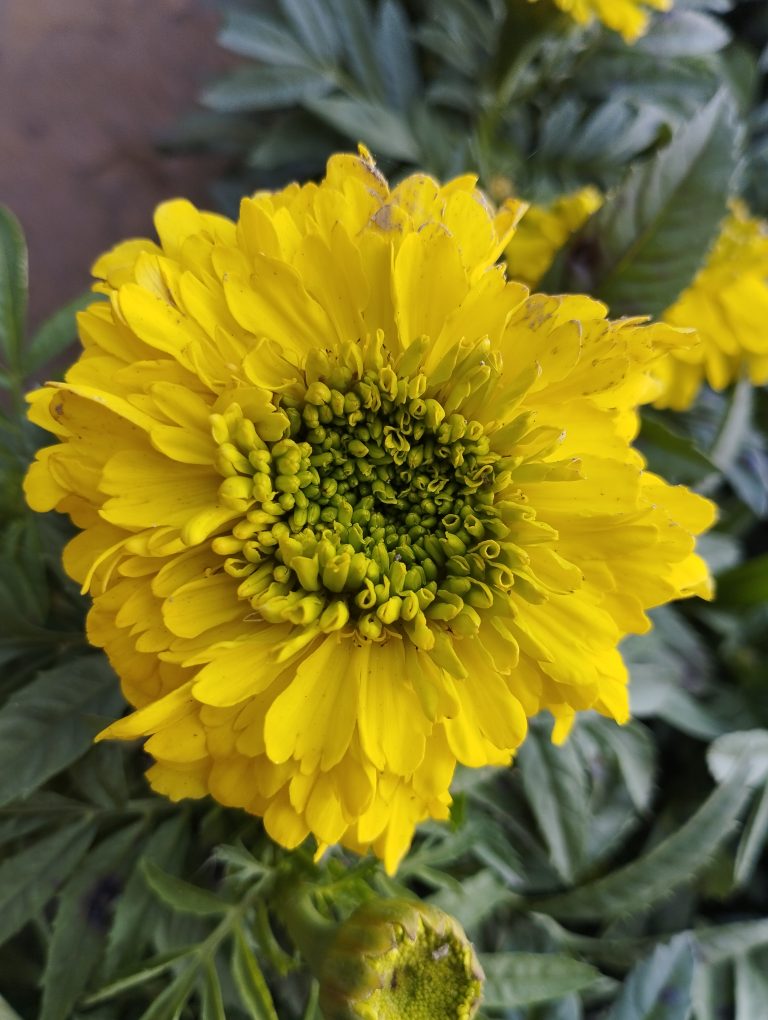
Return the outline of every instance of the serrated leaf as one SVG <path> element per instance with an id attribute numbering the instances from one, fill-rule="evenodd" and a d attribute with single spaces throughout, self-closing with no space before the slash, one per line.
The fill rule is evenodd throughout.
<path id="1" fill-rule="evenodd" d="M 182 947 L 178 947 L 145 960 L 135 969 L 115 980 L 108 983 L 83 1000 L 83 1006 L 88 1007 L 99 1004 L 140 985 L 144 984 L 166 972 L 175 964 L 196 953 L 197 946 L 190 945 Z M 191 962 L 185 970 L 192 967 Z"/>
<path id="2" fill-rule="evenodd" d="M 570 892 L 549 898 L 536 904 L 536 909 L 563 919 L 599 919 L 604 921 L 646 911 L 694 878 L 708 865 L 713 855 L 735 829 L 741 814 L 753 791 L 747 783 L 747 768 L 743 762 L 727 781 L 714 790 L 693 816 L 674 833 L 647 853 L 615 871 Z"/>
<path id="3" fill-rule="evenodd" d="M 323 99 L 307 98 L 303 104 L 322 120 L 340 132 L 354 143 L 360 141 L 370 147 L 374 155 L 412 162 L 417 162 L 419 149 L 417 141 L 406 121 L 396 112 L 382 105 L 336 96 L 331 96 Z"/>
<path id="4" fill-rule="evenodd" d="M 194 885 L 167 873 L 151 860 L 145 858 L 141 864 L 142 871 L 153 891 L 169 906 L 181 913 L 199 916 L 213 916 L 225 914 L 232 905 L 209 891 Z"/>
<path id="5" fill-rule="evenodd" d="M 68 1020 L 75 1004 L 88 983 L 104 950 L 104 938 L 109 926 L 109 915 L 114 897 L 118 895 L 144 824 L 138 821 L 107 838 L 89 854 L 86 867 L 78 872 L 62 890 L 54 924 L 42 983 L 43 995 L 39 1020 Z"/>
<path id="6" fill-rule="evenodd" d="M 737 160 L 740 134 L 732 104 L 722 92 L 692 119 L 674 133 L 669 144 L 646 163 L 634 167 L 623 184 L 608 199 L 573 246 L 570 267 L 570 289 L 582 289 L 607 302 L 613 315 L 661 314 L 693 280 L 725 214 L 728 195 Z"/>
<path id="7" fill-rule="evenodd" d="M 230 113 L 267 110 L 291 106 L 329 92 L 334 86 L 334 81 L 323 72 L 309 67 L 273 66 L 272 65 L 239 67 L 229 75 L 210 85 L 201 95 L 201 102 L 208 107 L 219 112 Z"/>
<path id="8" fill-rule="evenodd" d="M 232 963 L 232 974 L 243 1005 L 246 1007 L 252 1020 L 279 1020 L 273 1001 L 260 967 L 248 944 L 242 929 L 238 925 L 234 932 Z"/>
<path id="9" fill-rule="evenodd" d="M 710 771 L 718 782 L 726 781 L 742 760 L 748 760 L 747 782 L 754 786 L 768 780 L 768 729 L 755 729 L 747 731 L 735 731 L 719 737 L 709 746 L 707 753 L 707 760 Z"/>
<path id="10" fill-rule="evenodd" d="M 600 718 L 588 721 L 588 725 L 599 741 L 608 746 L 614 754 L 619 769 L 631 799 L 638 811 L 642 812 L 646 811 L 650 803 L 653 791 L 655 778 L 655 744 L 650 733 L 643 725 L 636 721 L 623 726 L 616 725 L 612 720 Z"/>
<path id="11" fill-rule="evenodd" d="M 147 842 L 138 866 L 134 870 L 126 884 L 124 894 L 118 902 L 108 937 L 104 968 L 105 978 L 112 978 L 118 969 L 138 961 L 155 924 L 158 912 L 164 909 L 158 902 L 156 895 L 149 888 L 140 865 L 143 860 L 150 860 L 166 871 L 174 864 L 180 865 L 185 855 L 188 841 L 188 821 L 185 814 L 181 813 L 160 824 Z"/>
<path id="12" fill-rule="evenodd" d="M 606 1016 L 605 1020 L 686 1020 L 690 1015 L 694 961 L 690 936 L 683 934 L 671 940 L 668 944 L 657 947 L 647 958 L 636 965 L 627 978 L 617 998 Z"/>
<path id="13" fill-rule="evenodd" d="M 11 697 L 0 712 L 0 805 L 23 798 L 86 751 L 101 726 L 100 717 L 116 715 L 123 702 L 114 673 L 103 656 L 93 654 L 80 657 L 38 675 L 36 679 Z"/>
<path id="14" fill-rule="evenodd" d="M 55 894 L 61 883 L 67 879 L 85 854 L 94 834 L 91 820 L 83 820 L 61 829 L 38 841 L 28 845 L 19 853 L 4 860 L 0 867 L 0 944 L 4 943 L 32 918 L 38 914 Z"/>
<path id="15" fill-rule="evenodd" d="M 0 204 L 0 349 L 8 366 L 15 371 L 19 371 L 26 318 L 28 273 L 26 244 L 20 223 L 9 209 Z"/>
<path id="16" fill-rule="evenodd" d="M 564 955 L 508 952 L 510 953 L 480 954 L 480 961 L 486 976 L 482 1003 L 485 1009 L 499 1010 L 525 1006 L 548 1001 L 587 988 L 601 977 L 600 972 L 591 965 Z"/>
<path id="17" fill-rule="evenodd" d="M 57 311 L 40 326 L 25 349 L 23 357 L 23 367 L 26 375 L 31 375 L 48 362 L 64 352 L 77 338 L 76 314 L 95 302 L 97 298 L 93 293 L 84 293 Z"/>
<path id="18" fill-rule="evenodd" d="M 518 754 L 519 772 L 531 810 L 549 849 L 551 860 L 561 877 L 570 883 L 574 881 L 583 860 L 589 809 L 589 794 L 585 767 L 572 744 L 557 747 L 539 730 L 533 728 Z"/>

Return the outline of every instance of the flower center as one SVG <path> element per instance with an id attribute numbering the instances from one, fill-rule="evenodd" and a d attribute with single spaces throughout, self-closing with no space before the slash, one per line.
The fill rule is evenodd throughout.
<path id="1" fill-rule="evenodd" d="M 509 533 L 493 500 L 510 476 L 501 456 L 492 450 L 482 424 L 425 395 L 425 375 L 399 376 L 388 364 L 355 373 L 339 369 L 334 378 L 309 382 L 301 401 L 284 394 L 275 400 L 286 424 L 278 438 L 270 438 L 234 404 L 211 421 L 219 447 L 218 468 L 226 477 L 220 488 L 220 501 L 244 513 L 230 534 L 214 540 L 214 550 L 226 557 L 223 569 L 241 581 L 239 593 L 264 620 L 285 621 L 327 632 L 350 626 L 366 639 L 383 640 L 387 628 L 398 627 L 420 648 L 433 648 L 435 638 L 428 623 L 442 621 L 457 633 L 472 634 L 479 624 L 478 610 L 492 606 L 495 590 L 509 591 L 514 577 L 502 560 L 500 541 Z"/>

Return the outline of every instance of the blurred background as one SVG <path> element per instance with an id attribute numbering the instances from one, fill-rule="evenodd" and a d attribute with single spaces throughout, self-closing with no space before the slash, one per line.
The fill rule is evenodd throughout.
<path id="1" fill-rule="evenodd" d="M 159 200 L 180 194 L 206 204 L 207 184 L 216 171 L 215 159 L 201 155 L 190 159 L 157 154 L 153 138 L 192 105 L 202 86 L 230 63 L 226 53 L 215 45 L 216 13 L 199 0 L 115 0 L 0 0 L 0 202 L 14 210 L 27 234 L 30 251 L 31 323 L 33 327 L 87 286 L 89 266 L 97 254 L 122 238 L 151 231 L 150 214 Z"/>

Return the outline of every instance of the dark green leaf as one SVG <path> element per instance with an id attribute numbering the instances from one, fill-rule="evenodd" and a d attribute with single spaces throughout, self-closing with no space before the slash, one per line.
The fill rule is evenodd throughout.
<path id="1" fill-rule="evenodd" d="M 671 940 L 668 944 L 657 947 L 649 957 L 639 963 L 629 975 L 605 1020 L 687 1020 L 690 1014 L 694 960 L 690 936 L 683 934 Z"/>
<path id="2" fill-rule="evenodd" d="M 215 965 L 212 961 L 209 961 L 204 970 L 201 1000 L 202 1013 L 201 1020 L 227 1020 L 226 1013 L 222 996 L 222 992 Z"/>
<path id="3" fill-rule="evenodd" d="M 636 721 L 623 726 L 616 725 L 612 720 L 598 718 L 589 720 L 588 725 L 599 741 L 611 749 L 615 757 L 619 769 L 630 796 L 638 811 L 643 812 L 648 809 L 653 792 L 655 777 L 655 746 L 652 736 L 644 726 Z"/>
<path id="4" fill-rule="evenodd" d="M 385 0 L 378 9 L 376 28 L 376 54 L 380 72 L 389 104 L 403 113 L 407 113 L 419 92 L 419 77 L 416 51 L 411 36 L 411 27 L 406 14 L 399 0 Z"/>
<path id="5" fill-rule="evenodd" d="M 726 781 L 742 760 L 748 761 L 747 781 L 752 785 L 758 785 L 768 780 L 768 729 L 755 729 L 747 731 L 733 731 L 718 737 L 710 746 L 707 753 L 707 761 L 712 774 L 718 782 Z"/>
<path id="6" fill-rule="evenodd" d="M 529 804 L 548 847 L 551 859 L 561 877 L 570 882 L 574 881 L 582 863 L 585 845 L 589 795 L 586 771 L 573 745 L 568 743 L 557 748 L 541 730 L 533 728 L 518 754 L 520 774 Z"/>
<path id="7" fill-rule="evenodd" d="M 328 9 L 328 5 L 320 3 L 307 3 L 303 0 L 279 0 L 280 7 L 291 25 L 294 34 L 300 38 L 308 52 L 320 62 L 325 64 L 334 62 L 342 47 L 341 31 L 342 27 L 335 21 L 332 11 Z"/>
<path id="8" fill-rule="evenodd" d="M 24 352 L 23 363 L 25 374 L 30 376 L 52 359 L 63 353 L 77 338 L 76 314 L 95 302 L 98 297 L 91 293 L 84 293 L 59 310 L 38 329 Z"/>
<path id="9" fill-rule="evenodd" d="M 738 154 L 740 134 L 731 102 L 721 93 L 688 123 L 675 132 L 668 146 L 643 165 L 634 167 L 627 178 L 592 219 L 572 250 L 570 267 L 572 290 L 587 287 L 588 291 L 608 303 L 613 314 L 659 314 L 669 307 L 693 278 L 717 232 L 723 217 Z"/>
<path id="10" fill-rule="evenodd" d="M 638 49 L 651 54 L 657 58 L 695 56 L 717 52 L 729 43 L 731 35 L 722 22 L 708 15 L 694 11 L 680 11 L 671 12 L 655 21 L 646 35 L 636 42 Z"/>
<path id="11" fill-rule="evenodd" d="M 4 860 L 0 867 L 0 945 L 6 941 L 41 911 L 80 862 L 94 836 L 91 820 L 77 822 L 25 847 L 20 853 Z"/>
<path id="12" fill-rule="evenodd" d="M 353 143 L 362 142 L 370 147 L 374 155 L 412 162 L 418 161 L 418 143 L 406 121 L 399 114 L 383 106 L 335 96 L 322 99 L 307 99 L 304 105 L 324 121 L 342 133 Z"/>
<path id="13" fill-rule="evenodd" d="M 111 982 L 83 1000 L 83 1005 L 89 1007 L 108 1000 L 122 993 L 138 986 L 144 984 L 168 971 L 173 965 L 193 955 L 198 947 L 194 946 L 185 946 L 173 949 L 142 961 L 141 965 L 127 974 Z M 190 969 L 194 969 L 192 963 L 188 962 L 183 973 Z"/>
<path id="14" fill-rule="evenodd" d="M 164 909 L 148 886 L 141 867 L 137 866 L 128 880 L 124 894 L 118 902 L 107 942 L 104 972 L 106 978 L 111 979 L 117 971 L 138 961 L 156 923 L 158 912 Z M 188 841 L 188 821 L 185 813 L 179 813 L 159 825 L 148 841 L 139 864 L 145 860 L 152 861 L 166 871 L 171 867 L 181 867 Z"/>
<path id="15" fill-rule="evenodd" d="M 239 926 L 235 928 L 232 961 L 232 973 L 238 992 L 251 1020 L 279 1020 L 273 1001 L 260 967 L 247 941 L 243 930 Z"/>
<path id="16" fill-rule="evenodd" d="M 536 908 L 564 919 L 612 919 L 647 910 L 696 877 L 709 863 L 713 855 L 735 829 L 741 814 L 753 792 L 747 781 L 747 767 L 742 763 L 729 779 L 712 792 L 705 802 L 685 824 L 646 854 L 605 876 L 574 890 L 540 902 Z"/>
<path id="17" fill-rule="evenodd" d="M 375 35 L 369 5 L 358 0 L 325 0 L 328 13 L 333 19 L 342 39 L 346 61 L 368 97 L 375 100 L 383 100 L 384 94 L 374 45 Z"/>
<path id="18" fill-rule="evenodd" d="M 691 438 L 678 434 L 668 427 L 666 423 L 646 412 L 643 416 L 641 433 L 637 441 L 637 445 L 648 461 L 650 469 L 671 483 L 690 485 L 695 484 L 705 477 L 718 470 L 704 453 L 699 450 Z"/>
<path id="19" fill-rule="evenodd" d="M 159 995 L 141 1016 L 140 1020 L 179 1020 L 183 1009 L 186 1004 L 197 981 L 197 968 L 194 962 L 190 962 Z"/>
<path id="20" fill-rule="evenodd" d="M 326 93 L 334 87 L 334 81 L 322 72 L 305 66 L 301 67 L 248 66 L 237 69 L 228 76 L 211 85 L 202 93 L 201 100 L 208 107 L 219 112 L 230 113 L 265 110 L 291 106 Z"/>
<path id="21" fill-rule="evenodd" d="M 263 15 L 233 9 L 226 14 L 224 25 L 218 36 L 219 44 L 235 53 L 280 66 L 306 66 L 308 59 L 307 53 L 296 41 L 292 34 L 276 21 Z"/>
<path id="22" fill-rule="evenodd" d="M 719 575 L 717 583 L 717 597 L 719 606 L 742 607 L 764 604 L 768 601 L 768 554 L 757 557 Z"/>
<path id="23" fill-rule="evenodd" d="M 587 988 L 601 976 L 596 967 L 564 955 L 508 952 L 480 955 L 480 961 L 486 976 L 483 1000 L 483 1005 L 486 1009 L 499 1010 L 545 1002 Z"/>
<path id="24" fill-rule="evenodd" d="M 144 874 L 150 886 L 163 902 L 179 912 L 199 916 L 214 916 L 226 913 L 231 904 L 209 891 L 189 883 L 165 872 L 151 860 L 145 858 L 141 865 Z"/>
<path id="25" fill-rule="evenodd" d="M 0 712 L 0 805 L 27 796 L 43 782 L 71 763 L 88 749 L 94 736 L 102 726 L 99 717 L 115 715 L 123 702 L 117 681 L 105 658 L 100 655 L 92 654 L 75 659 L 41 674 L 22 690 L 12 696 Z"/>
<path id="26" fill-rule="evenodd" d="M 760 858 L 768 843 L 768 783 L 766 783 L 761 794 L 756 801 L 748 819 L 737 852 L 734 868 L 734 877 L 737 885 L 746 886 L 751 881 L 759 863 Z"/>
<path id="27" fill-rule="evenodd" d="M 444 888 L 429 900 L 438 907 L 457 919 L 468 932 L 472 932 L 495 911 L 515 901 L 516 897 L 506 889 L 500 880 L 489 870 L 483 869 L 462 881 L 460 892 Z"/>
<path id="28" fill-rule="evenodd" d="M 16 372 L 20 370 L 21 353 L 25 328 L 27 299 L 27 249 L 21 225 L 10 210 L 0 204 L 0 349 L 9 367 Z"/>
<path id="29" fill-rule="evenodd" d="M 43 996 L 40 1020 L 68 1020 L 75 1004 L 88 983 L 104 950 L 105 935 L 108 929 L 113 900 L 120 892 L 125 875 L 130 865 L 143 825 L 140 821 L 120 830 L 102 842 L 89 854 L 85 867 L 77 872 L 62 891 L 53 929 L 43 980 Z"/>

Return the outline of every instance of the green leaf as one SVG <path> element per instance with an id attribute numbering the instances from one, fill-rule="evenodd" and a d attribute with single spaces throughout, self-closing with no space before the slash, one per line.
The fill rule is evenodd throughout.
<path id="1" fill-rule="evenodd" d="M 322 120 L 342 133 L 353 143 L 362 142 L 370 148 L 374 155 L 412 162 L 418 161 L 418 143 L 406 121 L 396 112 L 382 105 L 334 96 L 326 98 L 307 98 L 303 104 Z"/>
<path id="2" fill-rule="evenodd" d="M 457 919 L 462 926 L 470 932 L 475 930 L 498 909 L 502 909 L 517 899 L 490 870 L 483 869 L 463 880 L 460 891 L 449 889 L 442 889 L 430 898 L 430 902 Z"/>
<path id="3" fill-rule="evenodd" d="M 10 210 L 0 204 L 0 351 L 12 371 L 19 373 L 26 318 L 28 275 L 27 252 L 22 226 Z"/>
<path id="4" fill-rule="evenodd" d="M 648 957 L 633 968 L 605 1020 L 686 1020 L 690 1015 L 694 961 L 690 936 L 683 934 L 671 940 L 668 944 L 657 947 Z"/>
<path id="5" fill-rule="evenodd" d="M 747 783 L 757 785 L 768 779 L 768 729 L 755 729 L 747 731 L 736 731 L 724 734 L 713 741 L 707 752 L 707 760 L 710 771 L 719 783 L 727 779 L 743 759 L 748 761 Z"/>
<path id="6" fill-rule="evenodd" d="M 612 751 L 628 792 L 637 810 L 644 813 L 648 808 L 653 794 L 655 774 L 655 744 L 649 731 L 637 721 L 621 726 L 608 719 L 599 717 L 585 720 L 586 725 L 601 743 Z"/>
<path id="7" fill-rule="evenodd" d="M 544 954 L 506 952 L 491 954 L 481 954 L 480 961 L 486 976 L 483 999 L 484 1009 L 499 1010 L 530 1005 L 558 998 L 587 988 L 602 976 L 597 968 L 568 956 L 553 954 Z"/>
<path id="8" fill-rule="evenodd" d="M 583 860 L 589 811 L 589 792 L 584 764 L 571 743 L 556 747 L 545 733 L 533 727 L 518 754 L 520 775 L 531 810 L 549 849 L 550 858 L 561 877 L 570 883 L 575 880 Z"/>
<path id="9" fill-rule="evenodd" d="M 708 965 L 714 965 L 725 962 L 754 948 L 768 945 L 768 918 L 752 921 L 740 922 L 698 929 L 693 933 L 700 954 Z"/>
<path id="10" fill-rule="evenodd" d="M 384 100 L 384 92 L 376 56 L 374 27 L 370 14 L 370 5 L 356 0 L 326 0 L 326 6 L 342 39 L 346 61 L 368 97 L 375 100 Z"/>
<path id="11" fill-rule="evenodd" d="M 411 25 L 401 3 L 396 0 L 384 0 L 377 13 L 375 50 L 379 68 L 389 104 L 403 113 L 407 113 L 418 94 L 420 86 L 416 50 L 413 43 Z"/>
<path id="12" fill-rule="evenodd" d="M 165 872 L 151 860 L 145 858 L 141 864 L 142 871 L 150 886 L 163 902 L 178 912 L 200 916 L 213 916 L 225 914 L 230 908 L 231 904 L 209 891 L 191 884 Z"/>
<path id="13" fill-rule="evenodd" d="M 79 296 L 60 309 L 42 324 L 26 347 L 23 359 L 23 367 L 26 375 L 31 375 L 52 359 L 63 353 L 77 338 L 76 314 L 98 300 L 97 296 L 89 292 Z"/>
<path id="14" fill-rule="evenodd" d="M 113 716 L 119 711 L 122 701 L 117 681 L 105 658 L 96 654 L 88 654 L 42 673 L 33 681 L 10 698 L 0 712 L 0 805 L 24 797 L 87 751 L 94 736 L 103 725 L 98 717 Z"/>
<path id="15" fill-rule="evenodd" d="M 323 72 L 309 67 L 271 66 L 248 66 L 238 68 L 226 77 L 212 84 L 201 94 L 201 102 L 213 110 L 226 113 L 267 110 L 291 106 L 326 93 L 334 87 L 334 81 Z"/>
<path id="16" fill-rule="evenodd" d="M 298 36 L 302 41 L 307 51 L 321 63 L 334 63 L 342 47 L 341 26 L 337 24 L 332 13 L 325 4 L 309 4 L 304 0 L 279 0 L 280 7 L 293 29 L 292 35 Z"/>
<path id="17" fill-rule="evenodd" d="M 146 844 L 142 857 L 127 882 L 124 893 L 118 901 L 108 938 L 104 967 L 104 976 L 111 979 L 117 971 L 137 962 L 157 922 L 158 914 L 164 909 L 148 886 L 140 863 L 146 860 L 152 861 L 165 871 L 176 866 L 180 867 L 185 855 L 188 842 L 188 820 L 185 813 L 181 812 L 159 825 Z"/>
<path id="18" fill-rule="evenodd" d="M 656 58 L 672 58 L 710 54 L 722 49 L 730 42 L 731 34 L 720 20 L 699 12 L 680 10 L 671 12 L 653 22 L 649 31 L 636 44 L 639 51 L 651 54 Z"/>
<path id="19" fill-rule="evenodd" d="M 752 879 L 762 854 L 768 843 L 768 784 L 767 782 L 751 811 L 738 847 L 734 867 L 734 879 L 736 884 L 740 886 L 746 886 Z"/>
<path id="20" fill-rule="evenodd" d="M 212 961 L 208 961 L 204 971 L 201 1001 L 202 1014 L 200 1020 L 227 1020 L 222 994 L 221 987 L 215 965 Z"/>
<path id="21" fill-rule="evenodd" d="M 94 830 L 91 820 L 83 820 L 59 830 L 35 843 L 29 844 L 17 855 L 5 859 L 0 866 L 0 945 L 6 941 L 42 910 L 79 863 L 91 842 Z"/>
<path id="22" fill-rule="evenodd" d="M 218 36 L 218 40 L 221 46 L 237 54 L 280 66 L 293 66 L 304 67 L 308 62 L 308 55 L 284 26 L 266 16 L 239 10 L 227 11 L 223 27 Z"/>
<path id="23" fill-rule="evenodd" d="M 234 932 L 232 963 L 232 974 L 240 997 L 252 1020 L 279 1020 L 272 998 L 261 970 L 241 927 L 237 926 Z"/>
<path id="24" fill-rule="evenodd" d="M 717 593 L 718 607 L 745 607 L 764 604 L 768 601 L 768 553 L 754 558 L 738 566 L 719 575 L 717 583 Z"/>
<path id="25" fill-rule="evenodd" d="M 190 961 L 185 967 L 153 1002 L 150 1006 L 141 1016 L 140 1020 L 178 1020 L 186 1004 L 197 981 L 197 967 L 194 961 Z"/>
<path id="26" fill-rule="evenodd" d="M 82 1005 L 88 1007 L 99 1004 L 140 985 L 147 983 L 154 978 L 163 974 L 175 964 L 193 955 L 197 951 L 197 946 L 191 946 L 178 947 L 145 960 L 135 969 L 115 980 L 108 983 L 83 1000 Z"/>
<path id="27" fill-rule="evenodd" d="M 18 1013 L 13 1010 L 1 994 L 0 996 L 0 1020 L 22 1020 Z"/>
<path id="28" fill-rule="evenodd" d="M 68 1020 L 74 1006 L 89 980 L 104 950 L 104 938 L 109 926 L 109 916 L 113 899 L 119 894 L 125 874 L 129 868 L 144 822 L 138 821 L 107 838 L 89 854 L 86 867 L 78 871 L 62 891 L 51 938 L 43 981 L 43 998 L 39 1020 Z"/>
<path id="29" fill-rule="evenodd" d="M 667 424 L 646 411 L 642 417 L 642 430 L 637 442 L 639 448 L 648 461 L 650 469 L 673 484 L 693 485 L 718 470 L 709 458 L 696 447 L 693 439 L 683 436 L 669 428 Z"/>
<path id="30" fill-rule="evenodd" d="M 736 1003 L 735 1020 L 751 1020 L 764 1015 L 768 1001 L 768 954 L 764 950 L 757 953 L 750 953 L 735 960 L 735 991 Z"/>
<path id="31" fill-rule="evenodd" d="M 692 119 L 673 134 L 671 142 L 648 162 L 634 167 L 623 184 L 610 196 L 572 248 L 569 289 L 586 290 L 608 303 L 613 315 L 661 314 L 691 282 L 717 232 L 725 211 L 741 138 L 732 105 L 722 92 Z"/>
<path id="32" fill-rule="evenodd" d="M 743 810 L 754 792 L 747 782 L 747 767 L 743 762 L 725 783 L 716 788 L 693 816 L 674 833 L 647 853 L 613 872 L 572 891 L 537 902 L 534 908 L 564 919 L 599 919 L 603 921 L 646 911 L 697 876 L 710 862 L 713 855 L 734 831 Z"/>

